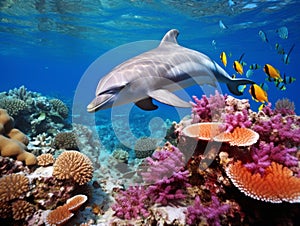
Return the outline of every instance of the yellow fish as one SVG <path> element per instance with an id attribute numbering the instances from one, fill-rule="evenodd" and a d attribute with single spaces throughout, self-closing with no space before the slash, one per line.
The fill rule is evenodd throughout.
<path id="1" fill-rule="evenodd" d="M 269 77 L 274 79 L 280 82 L 284 80 L 281 77 L 279 70 L 275 68 L 269 64 L 265 64 L 263 69 L 264 71 Z"/>
<path id="2" fill-rule="evenodd" d="M 252 98 L 258 102 L 259 102 L 263 103 L 268 102 L 268 96 L 266 91 L 262 89 L 262 87 L 256 84 L 254 84 L 250 86 L 249 93 L 251 94 Z"/>
<path id="3" fill-rule="evenodd" d="M 243 72 L 243 68 L 242 64 L 238 61 L 234 61 L 233 67 L 237 73 L 241 74 L 242 76 Z"/>
<path id="4" fill-rule="evenodd" d="M 220 58 L 225 67 L 227 66 L 227 57 L 225 52 L 223 52 L 220 54 Z"/>

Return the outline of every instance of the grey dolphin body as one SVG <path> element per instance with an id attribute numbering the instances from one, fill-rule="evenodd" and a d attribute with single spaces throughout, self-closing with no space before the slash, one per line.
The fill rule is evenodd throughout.
<path id="1" fill-rule="evenodd" d="M 94 112 L 98 110 L 110 108 L 114 106 L 126 104 L 132 102 L 144 110 L 154 110 L 158 107 L 152 103 L 152 99 L 176 107 L 191 107 L 191 104 L 181 99 L 171 92 L 197 84 L 199 85 L 208 84 L 216 87 L 216 82 L 221 82 L 226 83 L 230 92 L 236 95 L 243 95 L 238 89 L 238 85 L 253 84 L 253 81 L 246 79 L 232 79 L 218 64 L 202 53 L 180 46 L 177 42 L 178 30 L 173 29 L 166 33 L 158 47 L 128 60 L 116 67 L 99 81 L 96 91 L 96 97 L 87 107 L 87 112 Z"/>

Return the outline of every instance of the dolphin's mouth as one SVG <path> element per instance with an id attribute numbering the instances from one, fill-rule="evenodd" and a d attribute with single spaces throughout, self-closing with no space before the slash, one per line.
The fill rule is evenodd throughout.
<path id="1" fill-rule="evenodd" d="M 112 94 L 102 94 L 100 95 L 95 97 L 95 99 L 93 99 L 91 103 L 87 105 L 87 111 L 93 113 L 91 112 L 96 112 L 97 110 L 109 108 L 110 106 L 111 101 L 110 100 L 116 95 Z"/>

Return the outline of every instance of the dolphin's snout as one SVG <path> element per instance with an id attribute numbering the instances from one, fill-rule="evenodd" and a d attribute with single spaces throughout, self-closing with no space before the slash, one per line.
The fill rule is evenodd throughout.
<path id="1" fill-rule="evenodd" d="M 111 104 L 111 101 L 110 101 L 114 96 L 114 94 L 102 94 L 100 95 L 95 97 L 95 99 L 93 99 L 91 103 L 87 105 L 87 111 L 90 112 L 94 112 L 100 109 L 100 108 L 103 109 L 109 108 Z"/>

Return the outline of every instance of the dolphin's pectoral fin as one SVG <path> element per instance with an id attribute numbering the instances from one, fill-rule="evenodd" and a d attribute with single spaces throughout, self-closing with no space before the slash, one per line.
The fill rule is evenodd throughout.
<path id="1" fill-rule="evenodd" d="M 148 97 L 148 98 L 143 99 L 137 102 L 135 102 L 136 105 L 143 110 L 148 110 L 148 111 L 152 110 L 156 110 L 158 107 L 159 106 L 154 105 L 152 101 L 152 98 Z"/>
<path id="2" fill-rule="evenodd" d="M 188 108 L 192 107 L 193 106 L 189 103 L 181 99 L 174 94 L 167 90 L 163 89 L 159 89 L 157 90 L 151 91 L 147 93 L 149 96 L 158 101 L 165 104 L 177 107 Z"/>

